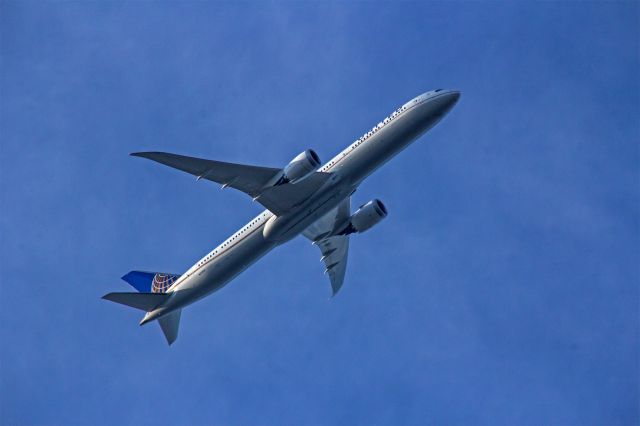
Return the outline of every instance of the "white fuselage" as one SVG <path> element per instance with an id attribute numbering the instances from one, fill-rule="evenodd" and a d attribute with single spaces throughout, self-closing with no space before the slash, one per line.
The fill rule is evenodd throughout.
<path id="1" fill-rule="evenodd" d="M 142 324 L 156 319 L 185 306 L 219 289 L 275 247 L 295 237 L 350 196 L 366 177 L 389 160 L 435 124 L 452 108 L 459 96 L 459 92 L 439 90 L 423 94 L 408 102 L 324 165 L 318 171 L 332 174 L 326 183 L 296 209 L 282 216 L 276 216 L 268 210 L 264 211 L 196 263 L 174 283 L 167 292 L 173 294 L 166 302 L 144 317 Z"/>

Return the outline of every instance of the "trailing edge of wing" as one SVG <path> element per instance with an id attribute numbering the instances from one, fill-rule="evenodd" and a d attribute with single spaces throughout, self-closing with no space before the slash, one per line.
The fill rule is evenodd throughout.
<path id="1" fill-rule="evenodd" d="M 336 227 L 344 223 L 348 218 L 350 214 L 350 198 L 347 198 L 337 207 L 328 213 L 304 231 L 303 234 L 317 245 L 321 251 L 322 255 L 321 261 L 325 264 L 325 273 L 329 276 L 333 297 L 340 290 L 343 284 L 345 275 L 348 256 L 349 240 L 348 235 L 331 235 L 336 231 Z"/>
<path id="2" fill-rule="evenodd" d="M 130 155 L 145 158 L 194 175 L 199 179 L 206 179 L 220 184 L 224 187 L 231 187 L 246 193 L 276 215 L 280 215 L 285 213 L 308 198 L 326 182 L 330 174 L 321 172 L 315 172 L 301 181 L 277 186 L 270 186 L 270 184 L 282 169 L 230 163 L 204 159 L 163 152 L 137 152 Z"/>

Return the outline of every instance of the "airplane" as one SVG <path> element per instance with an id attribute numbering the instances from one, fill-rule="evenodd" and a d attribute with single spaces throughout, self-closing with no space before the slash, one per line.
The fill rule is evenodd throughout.
<path id="1" fill-rule="evenodd" d="M 352 214 L 350 198 L 363 180 L 441 120 L 456 104 L 460 96 L 460 91 L 438 89 L 421 94 L 400 107 L 323 166 L 315 151 L 308 149 L 299 154 L 283 168 L 274 168 L 230 163 L 161 152 L 137 152 L 130 155 L 151 160 L 219 184 L 224 188 L 234 188 L 247 194 L 267 209 L 202 258 L 183 274 L 131 271 L 121 278 L 135 288 L 138 292 L 118 292 L 106 294 L 103 299 L 129 306 L 146 312 L 140 326 L 157 319 L 169 346 L 177 339 L 182 309 L 221 288 L 271 250 L 301 234 L 320 249 L 325 271 L 330 281 L 332 297 L 341 289 L 345 276 L 350 235 L 367 231 L 387 216 L 387 208 L 380 200 L 374 199 L 364 204 Z"/>

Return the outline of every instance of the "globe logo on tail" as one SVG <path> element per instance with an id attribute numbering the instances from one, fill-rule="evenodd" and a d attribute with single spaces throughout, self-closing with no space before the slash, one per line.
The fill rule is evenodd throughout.
<path id="1" fill-rule="evenodd" d="M 152 283 L 151 290 L 152 293 L 166 293 L 166 292 L 176 280 L 176 276 L 167 274 L 157 273 L 154 276 Z"/>

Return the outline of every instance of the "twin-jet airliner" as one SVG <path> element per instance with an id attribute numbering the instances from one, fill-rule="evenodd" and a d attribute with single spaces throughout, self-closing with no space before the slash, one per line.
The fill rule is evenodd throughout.
<path id="1" fill-rule="evenodd" d="M 458 91 L 438 89 L 422 94 L 403 105 L 323 166 L 315 151 L 307 148 L 283 168 L 276 168 L 229 163 L 161 152 L 138 152 L 131 155 L 148 159 L 214 182 L 244 192 L 267 209 L 207 254 L 182 275 L 167 273 L 132 271 L 121 277 L 139 292 L 107 293 L 104 299 L 139 309 L 146 312 L 139 325 L 158 320 L 169 346 L 177 339 L 182 308 L 218 290 L 272 249 L 301 234 L 319 248 L 331 286 L 332 297 L 341 289 L 345 276 L 350 235 L 365 232 L 387 216 L 387 209 L 380 200 L 374 199 L 364 204 L 352 214 L 350 198 L 363 180 L 437 123 L 453 108 L 461 95 Z"/>

